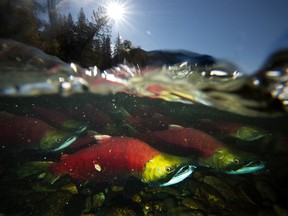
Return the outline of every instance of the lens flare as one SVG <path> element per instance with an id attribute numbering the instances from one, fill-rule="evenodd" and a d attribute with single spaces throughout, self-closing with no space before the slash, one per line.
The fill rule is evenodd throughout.
<path id="1" fill-rule="evenodd" d="M 105 6 L 107 15 L 110 19 L 116 22 L 118 22 L 124 19 L 124 18 L 126 11 L 124 4 L 119 3 L 121 2 L 114 1 L 116 2 L 111 2 Z"/>

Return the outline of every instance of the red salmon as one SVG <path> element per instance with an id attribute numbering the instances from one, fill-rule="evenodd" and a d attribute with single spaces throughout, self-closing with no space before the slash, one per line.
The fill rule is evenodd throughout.
<path id="1" fill-rule="evenodd" d="M 70 132 L 74 132 L 78 134 L 82 133 L 83 132 L 87 129 L 87 125 L 84 124 L 84 123 L 76 121 L 70 118 L 64 114 L 58 111 L 44 108 L 38 107 L 37 107 L 33 109 L 33 111 L 36 116 L 37 117 L 47 122 L 51 125 L 57 128 L 59 128 Z"/>
<path id="2" fill-rule="evenodd" d="M 194 167 L 189 165 L 190 159 L 184 158 L 162 153 L 143 142 L 134 138 L 122 137 L 107 137 L 100 142 L 100 144 L 93 145 L 70 155 L 63 155 L 60 162 L 52 163 L 49 168 L 49 172 L 56 177 L 67 173 L 74 181 L 79 182 L 94 181 L 92 182 L 115 181 L 121 179 L 125 179 L 129 176 L 134 176 L 146 183 L 156 185 L 167 184 L 170 180 L 174 184 L 182 180 L 192 173 Z"/>
<path id="3" fill-rule="evenodd" d="M 19 150 L 28 149 L 32 149 L 54 151 L 62 149 L 70 145 L 76 140 L 76 136 L 72 134 L 58 130 L 54 128 L 45 122 L 39 119 L 32 117 L 20 116 L 11 114 L 4 112 L 0 112 L 0 141 L 2 144 L 2 148 L 13 148 Z"/>

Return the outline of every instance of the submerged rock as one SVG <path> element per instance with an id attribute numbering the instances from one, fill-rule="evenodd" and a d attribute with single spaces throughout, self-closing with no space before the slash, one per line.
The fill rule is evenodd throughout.
<path id="1" fill-rule="evenodd" d="M 104 211 L 104 216 L 139 216 L 144 215 L 140 209 L 138 207 L 131 203 L 126 202 L 128 203 L 118 202 L 120 203 L 113 203 L 105 208 Z"/>
<path id="2" fill-rule="evenodd" d="M 250 184 L 245 183 L 241 183 L 237 188 L 240 193 L 239 192 L 239 196 L 243 198 L 243 202 L 244 201 L 248 202 L 254 205 L 258 205 L 261 204 L 262 201 L 261 196 L 257 189 L 250 183 Z"/>
<path id="3" fill-rule="evenodd" d="M 288 210 L 279 205 L 275 204 L 273 205 L 273 209 L 277 216 L 284 216 L 288 215 Z"/>
<path id="4" fill-rule="evenodd" d="M 225 198 L 215 189 L 208 185 L 202 184 L 200 187 L 196 188 L 195 195 L 203 200 L 205 200 L 211 207 L 215 207 L 221 209 L 225 208 L 226 202 L 225 203 Z"/>
<path id="5" fill-rule="evenodd" d="M 207 210 L 207 204 L 203 203 L 205 202 L 201 200 L 196 198 L 185 197 L 184 199 L 183 197 L 181 204 L 190 209 L 196 210 L 200 210 L 204 212 L 208 211 Z"/>
<path id="6" fill-rule="evenodd" d="M 72 194 L 66 191 L 59 191 L 51 193 L 50 193 L 42 200 L 41 201 L 37 207 L 33 209 L 33 215 L 50 216 L 56 216 L 63 215 L 64 209 L 65 207 L 68 203 L 72 196 Z"/>
<path id="7" fill-rule="evenodd" d="M 263 201 L 270 201 L 272 203 L 277 203 L 278 199 L 278 195 L 274 187 L 267 181 L 263 180 L 261 181 L 256 181 L 255 185 L 258 191 L 261 195 Z"/>
<path id="8" fill-rule="evenodd" d="M 172 210 L 172 211 L 167 214 L 168 216 L 172 216 L 176 215 L 183 216 L 189 215 L 190 216 L 204 216 L 206 215 L 203 211 L 199 210 L 188 209 L 184 207 L 177 207 Z"/>
<path id="9" fill-rule="evenodd" d="M 221 179 L 213 176 L 205 176 L 204 179 L 204 183 L 208 184 L 209 185 L 219 192 L 223 197 L 226 197 L 229 202 L 239 199 L 238 196 L 238 195 L 232 187 L 226 183 Z"/>
<path id="10" fill-rule="evenodd" d="M 93 204 L 93 208 L 97 208 L 102 206 L 105 201 L 105 194 L 102 192 L 99 193 L 93 196 L 93 202 L 92 200 Z"/>

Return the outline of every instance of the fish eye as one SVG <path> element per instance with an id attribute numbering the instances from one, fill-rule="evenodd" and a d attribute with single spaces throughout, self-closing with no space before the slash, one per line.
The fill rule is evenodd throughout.
<path id="1" fill-rule="evenodd" d="M 255 130 L 254 129 L 251 133 L 255 135 L 256 133 L 257 135 L 257 131 Z"/>
<path id="2" fill-rule="evenodd" d="M 173 170 L 170 166 L 166 166 L 165 169 L 166 172 L 169 173 L 173 171 Z"/>
<path id="3" fill-rule="evenodd" d="M 237 164 L 241 163 L 239 162 L 241 161 L 237 158 L 234 158 L 234 162 Z"/>

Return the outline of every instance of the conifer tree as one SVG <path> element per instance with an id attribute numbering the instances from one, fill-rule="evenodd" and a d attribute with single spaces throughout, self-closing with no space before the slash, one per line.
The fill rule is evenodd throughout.
<path id="1" fill-rule="evenodd" d="M 117 64 L 124 60 L 123 49 L 124 49 L 122 40 L 119 34 L 118 35 L 116 38 L 116 39 L 113 51 L 113 63 L 116 64 Z"/>
<path id="2" fill-rule="evenodd" d="M 100 63 L 99 68 L 104 69 L 106 69 L 112 66 L 112 57 L 111 44 L 111 40 L 110 36 L 105 36 L 104 39 L 102 46 L 101 52 L 103 57 L 101 64 Z"/>
<path id="3" fill-rule="evenodd" d="M 20 41 L 35 46 L 40 46 L 41 43 L 38 30 L 41 25 L 41 21 L 37 18 L 36 13 L 40 10 L 40 6 L 37 2 L 33 0 L 29 1 L 11 0 L 0 0 L 0 38 L 8 38 Z"/>
<path id="4" fill-rule="evenodd" d="M 101 69 L 105 69 L 117 64 L 123 63 L 124 59 L 134 60 L 129 56 L 133 49 L 131 41 L 127 40 L 122 40 L 119 34 L 116 39 L 114 48 L 112 53 L 111 44 L 111 27 L 105 11 L 103 7 L 99 7 L 92 15 L 91 19 L 87 19 L 82 7 L 79 12 L 78 16 L 74 21 L 71 14 L 65 16 L 58 14 L 56 5 L 63 0 L 41 0 L 43 1 L 33 0 L 26 1 L 20 0 L 2 0 L 0 3 L 0 37 L 14 39 L 37 47 L 49 54 L 57 56 L 67 62 L 74 62 L 79 64 L 84 67 L 94 66 L 95 65 Z M 49 20 L 40 19 L 44 11 L 48 16 Z"/>
<path id="5" fill-rule="evenodd" d="M 75 49 L 75 24 L 72 17 L 71 13 L 69 13 L 67 17 L 63 17 L 61 28 L 62 30 L 60 31 L 58 36 L 57 39 L 59 41 L 60 45 L 60 50 L 59 57 L 63 60 L 67 62 L 71 62 L 72 60 L 72 55 Z"/>

